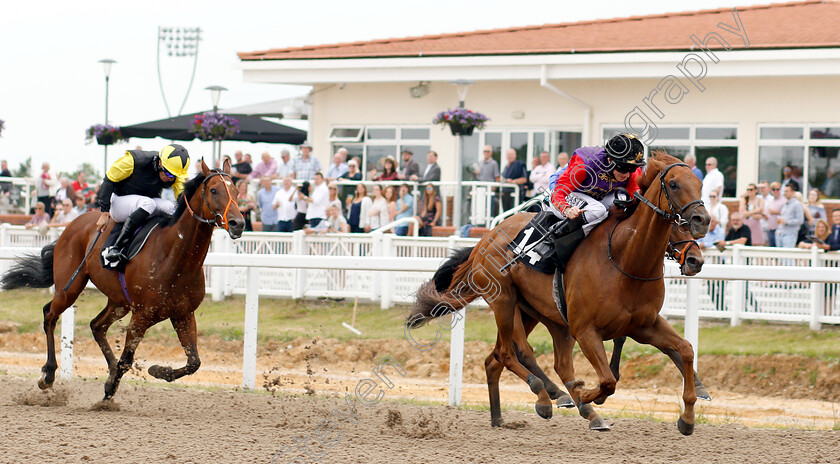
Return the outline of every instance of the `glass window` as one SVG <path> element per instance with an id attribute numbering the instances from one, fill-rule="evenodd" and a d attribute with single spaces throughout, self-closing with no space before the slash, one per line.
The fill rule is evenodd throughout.
<path id="1" fill-rule="evenodd" d="M 706 159 L 710 157 L 715 157 L 718 162 L 717 168 L 724 176 L 724 180 L 723 197 L 737 197 L 737 147 L 701 147 L 699 146 L 695 148 L 695 155 L 697 159 L 697 166 L 705 166 Z"/>
<path id="2" fill-rule="evenodd" d="M 558 146 L 556 152 L 552 154 L 552 163 L 556 163 L 556 157 L 555 155 L 561 152 L 566 152 L 570 156 L 576 149 L 581 147 L 582 143 L 582 134 L 579 132 L 557 132 Z"/>
<path id="3" fill-rule="evenodd" d="M 840 139 L 840 127 L 835 127 L 817 128 L 815 127 L 810 129 L 810 139 Z"/>
<path id="4" fill-rule="evenodd" d="M 690 152 L 690 146 L 655 146 L 651 145 L 649 148 L 649 153 L 658 150 L 663 150 L 670 155 L 678 158 L 684 160 L 685 156 Z M 698 164 L 699 166 L 699 159 Z"/>
<path id="5" fill-rule="evenodd" d="M 525 132 L 512 132 L 510 135 L 510 139 L 511 147 L 517 152 L 516 159 L 521 161 L 527 165 L 529 133 Z M 507 164 L 507 159 L 505 159 L 505 164 Z"/>
<path id="6" fill-rule="evenodd" d="M 696 130 L 696 139 L 713 140 L 737 140 L 737 128 L 706 128 L 698 127 Z"/>
<path id="7" fill-rule="evenodd" d="M 401 138 L 403 139 L 424 140 L 428 140 L 430 137 L 430 128 L 401 128 Z"/>
<path id="8" fill-rule="evenodd" d="M 538 157 L 540 153 L 547 150 L 547 146 L 545 142 L 545 132 L 535 132 L 533 135 L 534 157 Z M 554 159 L 551 159 L 551 163 L 554 163 Z"/>
<path id="9" fill-rule="evenodd" d="M 492 158 L 498 163 L 501 171 L 502 145 L 502 133 L 498 132 L 486 132 L 485 135 L 485 144 L 491 146 L 493 150 Z"/>
<path id="10" fill-rule="evenodd" d="M 809 188 L 819 188 L 826 197 L 835 199 L 840 197 L 840 179 L 838 179 L 837 174 L 840 169 L 840 159 L 838 159 L 838 152 L 840 152 L 840 147 L 811 147 L 809 150 L 809 161 L 808 184 Z"/>
<path id="11" fill-rule="evenodd" d="M 380 161 L 387 156 L 397 159 L 397 146 L 393 145 L 368 145 L 366 149 L 367 153 L 363 175 L 366 180 L 371 180 L 370 171 L 375 170 L 381 173 L 384 167 Z"/>
<path id="12" fill-rule="evenodd" d="M 363 133 L 363 127 L 360 126 L 356 127 L 336 127 L 332 129 L 329 137 L 330 141 L 353 141 L 357 142 L 361 140 Z"/>
<path id="13" fill-rule="evenodd" d="M 764 127 L 760 129 L 760 139 L 803 139 L 804 128 L 800 127 Z"/>
<path id="14" fill-rule="evenodd" d="M 396 128 L 379 128 L 375 129 L 367 129 L 367 140 L 386 139 L 390 140 L 396 139 Z"/>
<path id="15" fill-rule="evenodd" d="M 683 127 L 671 128 L 665 127 L 663 128 L 661 127 L 656 129 L 656 135 L 657 139 L 688 139 L 690 135 L 690 127 Z"/>
<path id="16" fill-rule="evenodd" d="M 426 167 L 427 163 L 426 155 L 431 149 L 431 145 L 400 145 L 400 156 L 404 150 L 408 150 L 412 152 L 413 156 L 412 159 L 418 164 L 419 168 L 419 174 L 417 175 L 422 175 Z M 402 164 L 402 159 L 399 160 L 400 167 Z"/>
<path id="17" fill-rule="evenodd" d="M 797 166 L 801 168 L 804 160 L 804 147 L 798 146 L 761 146 L 759 149 L 759 181 L 764 181 L 775 182 L 784 180 L 783 170 L 785 166 Z"/>
<path id="18" fill-rule="evenodd" d="M 474 134 L 469 136 L 461 136 L 464 144 L 464 151 L 462 155 L 462 165 L 463 169 L 462 174 L 462 180 L 469 181 L 476 180 L 475 170 L 478 170 L 478 161 L 483 159 L 482 151 L 479 145 L 479 133 L 474 131 Z M 466 196 L 461 198 L 467 198 Z"/>
<path id="19" fill-rule="evenodd" d="M 613 137 L 622 133 L 625 131 L 623 128 L 614 128 L 610 129 L 605 129 L 603 130 L 603 134 L 604 142 L 605 142 Z"/>

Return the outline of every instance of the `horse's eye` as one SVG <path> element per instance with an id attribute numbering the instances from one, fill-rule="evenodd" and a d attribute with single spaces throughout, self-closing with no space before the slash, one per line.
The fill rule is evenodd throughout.
<path id="1" fill-rule="evenodd" d="M 212 188 L 210 190 L 211 194 L 216 194 L 216 189 Z"/>
<path id="2" fill-rule="evenodd" d="M 672 180 L 669 182 L 669 186 L 671 189 L 675 189 L 678 188 L 676 181 Z"/>

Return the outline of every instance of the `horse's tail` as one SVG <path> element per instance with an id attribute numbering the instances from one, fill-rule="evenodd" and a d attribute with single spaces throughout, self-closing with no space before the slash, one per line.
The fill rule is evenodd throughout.
<path id="1" fill-rule="evenodd" d="M 7 290 L 25 287 L 44 288 L 49 287 L 54 284 L 53 265 L 55 242 L 54 242 L 42 248 L 40 256 L 33 254 L 26 255 L 15 260 L 15 262 L 8 271 L 0 279 L 0 285 L 3 289 Z"/>
<path id="2" fill-rule="evenodd" d="M 480 296 L 468 285 L 459 285 L 468 275 L 472 265 L 472 252 L 474 247 L 457 249 L 443 264 L 436 272 L 431 280 L 423 284 L 417 291 L 415 304 L 406 322 L 410 328 L 416 328 L 424 325 L 427 320 L 443 316 L 461 309 L 467 304 Z M 453 295 L 453 291 L 457 291 L 457 296 Z"/>

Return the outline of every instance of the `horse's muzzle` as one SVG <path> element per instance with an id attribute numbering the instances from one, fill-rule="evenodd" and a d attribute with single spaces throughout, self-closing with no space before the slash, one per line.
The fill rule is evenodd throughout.
<path id="1" fill-rule="evenodd" d="M 702 257 L 697 258 L 692 256 L 688 256 L 683 264 L 681 268 L 681 274 L 688 276 L 693 276 L 699 273 L 702 269 L 704 262 Z"/>
<path id="2" fill-rule="evenodd" d="M 245 224 L 244 220 L 230 219 L 228 222 L 228 228 L 227 230 L 231 239 L 236 239 L 240 238 L 244 230 Z"/>
<path id="3" fill-rule="evenodd" d="M 689 219 L 689 231 L 694 239 L 699 239 L 704 237 L 709 232 L 710 216 L 704 207 L 700 206 L 695 211 Z"/>

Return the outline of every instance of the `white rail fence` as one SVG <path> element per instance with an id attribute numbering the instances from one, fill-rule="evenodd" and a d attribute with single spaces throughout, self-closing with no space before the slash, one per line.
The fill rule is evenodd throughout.
<path id="1" fill-rule="evenodd" d="M 463 238 L 401 237 L 381 233 L 317 235 L 267 233 L 249 234 L 234 242 L 222 234 L 217 235 L 205 262 L 209 282 L 208 293 L 219 299 L 229 294 L 244 294 L 246 311 L 244 336 L 243 387 L 254 388 L 256 377 L 256 358 L 257 324 L 260 296 L 289 296 L 297 298 L 309 296 L 358 297 L 380 302 L 384 309 L 396 302 L 409 302 L 416 288 L 431 276 L 452 248 L 475 245 L 476 240 Z M 685 317 L 685 334 L 697 350 L 699 317 L 728 318 L 735 324 L 744 319 L 808 322 L 815 330 L 822 324 L 840 324 L 840 304 L 837 300 L 840 255 L 816 250 L 785 250 L 770 248 L 737 246 L 724 252 L 708 252 L 703 272 L 693 278 L 681 277 L 676 264 L 666 263 L 666 299 L 662 314 Z M 0 270 L 5 271 L 11 259 L 25 252 L 37 252 L 54 238 L 4 224 L 0 229 Z M 451 331 L 450 403 L 459 405 L 463 352 L 464 317 Z M 72 349 L 74 314 L 71 307 L 64 315 L 62 322 L 62 378 L 72 376 Z"/>

